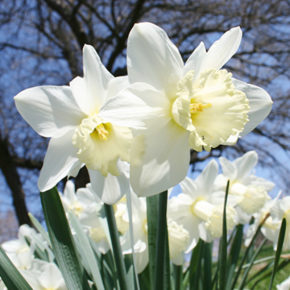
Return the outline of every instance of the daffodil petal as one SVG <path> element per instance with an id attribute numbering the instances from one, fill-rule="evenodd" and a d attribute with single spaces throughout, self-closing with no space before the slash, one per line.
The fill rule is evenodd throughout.
<path id="1" fill-rule="evenodd" d="M 107 122 L 116 123 L 120 126 L 124 126 L 139 129 L 144 129 L 148 127 L 148 123 L 154 120 L 159 122 L 163 119 L 170 120 L 170 102 L 162 92 L 155 89 L 151 86 L 144 83 L 135 83 L 123 90 L 115 96 L 108 98 L 102 107 L 99 116 Z"/>
<path id="2" fill-rule="evenodd" d="M 182 190 L 182 192 L 188 195 L 193 197 L 193 199 L 197 190 L 197 187 L 195 183 L 191 178 L 187 177 L 185 179 L 180 182 L 180 184 L 179 184 Z"/>
<path id="3" fill-rule="evenodd" d="M 70 173 L 70 170 L 80 163 L 79 159 L 76 157 L 76 153 L 77 149 L 73 147 L 72 142 L 72 137 L 73 131 L 69 131 L 64 135 L 58 138 L 52 138 L 49 143 L 46 155 L 44 161 L 43 166 L 40 172 L 38 183 L 39 190 L 43 192 L 50 189 L 56 185 L 59 181 Z"/>
<path id="4" fill-rule="evenodd" d="M 104 99 L 107 95 L 108 83 L 113 77 L 104 66 L 101 61 L 97 53 L 93 47 L 89 45 L 85 45 L 83 49 L 83 61 L 84 79 L 85 85 L 87 89 L 85 95 L 82 91 L 82 97 L 78 99 L 79 104 L 82 109 L 89 115 L 92 113 L 96 112 L 96 109 L 100 108 L 104 101 Z"/>
<path id="5" fill-rule="evenodd" d="M 38 134 L 45 137 L 57 137 L 64 134 L 79 124 L 84 115 L 80 109 L 69 87 L 65 86 L 39 86 L 24 90 L 14 97 L 16 106 L 21 115 Z"/>
<path id="6" fill-rule="evenodd" d="M 130 171 L 131 184 L 135 192 L 140 196 L 148 196 L 157 194 L 174 186 L 186 176 L 189 164 L 189 156 L 188 133 L 184 129 L 173 123 L 173 121 L 165 126 L 162 130 L 158 130 L 151 134 L 145 136 L 145 151 L 143 156 L 139 162 L 131 161 L 131 173 Z"/>
<path id="7" fill-rule="evenodd" d="M 109 204 L 113 204 L 117 202 L 120 198 L 130 190 L 128 173 L 129 169 L 124 163 L 119 161 L 118 164 L 118 168 L 120 172 L 119 176 L 114 176 L 109 173 L 105 178 L 99 171 L 93 170 L 89 170 L 90 179 L 91 183 L 92 189 L 103 202 Z"/>
<path id="8" fill-rule="evenodd" d="M 180 54 L 178 50 L 168 37 L 165 31 L 154 24 L 148 23 L 142 23 L 138 24 L 135 24 L 130 33 L 128 38 L 127 57 L 128 74 L 130 82 L 144 82 L 153 86 L 157 89 L 171 91 L 175 85 L 174 81 L 179 79 L 183 68 L 183 62 Z"/>
<path id="9" fill-rule="evenodd" d="M 240 180 L 249 175 L 250 173 L 256 165 L 258 160 L 258 156 L 256 152 L 254 151 L 249 151 L 241 157 L 236 159 L 234 162 L 234 166 L 236 167 L 237 173 L 237 178 Z"/>
<path id="10" fill-rule="evenodd" d="M 122 90 L 129 86 L 129 83 L 128 76 L 122 76 L 118 77 L 114 77 L 114 78 L 110 80 L 108 87 L 107 98 L 113 97 L 114 96 Z"/>
<path id="11" fill-rule="evenodd" d="M 212 193 L 211 189 L 218 174 L 218 165 L 216 161 L 215 160 L 211 160 L 204 169 L 200 175 L 196 178 L 195 183 L 197 185 L 197 189 L 199 192 L 203 192 L 205 194 L 210 194 Z"/>
<path id="12" fill-rule="evenodd" d="M 246 124 L 241 136 L 243 136 L 247 134 L 251 131 L 261 122 L 267 117 L 271 110 L 273 103 L 269 94 L 263 89 L 259 87 L 254 85 L 248 84 L 239 80 L 233 79 L 233 83 L 236 89 L 243 91 L 246 95 L 249 101 L 250 110 L 248 116 L 250 121 Z"/>
<path id="13" fill-rule="evenodd" d="M 198 76 L 201 68 L 201 66 L 206 57 L 206 50 L 203 42 L 202 41 L 196 49 L 195 49 L 186 62 L 184 67 L 183 74 L 186 75 L 186 73 L 192 70 L 194 71 L 195 76 Z"/>
<path id="14" fill-rule="evenodd" d="M 238 49 L 241 41 L 242 35 L 242 30 L 238 27 L 234 27 L 225 33 L 216 41 L 212 45 L 208 51 L 207 55 L 202 64 L 202 68 L 200 72 L 210 69 L 214 69 L 218 70 L 223 67 L 236 52 Z"/>
<path id="15" fill-rule="evenodd" d="M 227 159 L 223 157 L 220 157 L 219 159 L 222 169 L 223 173 L 227 178 L 232 180 L 236 179 L 237 175 L 237 170 L 233 163 L 231 162 Z M 224 186 L 226 183 L 226 181 L 224 180 L 225 181 Z"/>

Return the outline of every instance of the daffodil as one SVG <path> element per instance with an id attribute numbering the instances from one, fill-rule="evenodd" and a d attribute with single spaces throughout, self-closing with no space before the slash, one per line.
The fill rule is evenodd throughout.
<path id="1" fill-rule="evenodd" d="M 70 212 L 76 216 L 80 223 L 85 233 L 95 242 L 94 247 L 101 253 L 105 254 L 110 248 L 108 241 L 106 232 L 108 231 L 107 224 L 101 214 L 103 203 L 94 193 L 91 187 L 91 184 L 87 184 L 86 188 L 80 188 L 75 191 L 75 187 L 72 181 L 68 180 L 66 184 L 63 195 L 61 195 L 61 199 L 64 206 L 66 213 Z"/>
<path id="2" fill-rule="evenodd" d="M 252 174 L 253 169 L 257 163 L 258 159 L 258 155 L 255 151 L 251 151 L 231 162 L 222 156 L 219 160 L 224 174 L 218 176 L 216 183 L 216 187 L 223 191 L 225 190 L 227 180 L 230 180 L 229 198 L 235 198 L 237 202 L 236 207 L 239 214 L 239 223 L 248 223 L 252 215 L 260 211 L 268 200 L 270 200 L 270 197 L 268 193 L 274 186 L 272 182 L 256 176 Z"/>
<path id="3" fill-rule="evenodd" d="M 67 288 L 65 282 L 61 273 L 59 269 L 56 264 L 47 262 L 41 260 L 35 259 L 33 263 L 33 267 L 28 271 L 22 271 L 22 274 L 34 290 L 66 290 Z"/>
<path id="4" fill-rule="evenodd" d="M 135 24 L 129 35 L 127 53 L 128 78 L 131 85 L 117 96 L 122 98 L 122 103 L 116 113 L 135 99 L 139 98 L 139 104 L 135 101 L 134 107 L 127 117 L 140 119 L 147 123 L 147 131 L 143 132 L 145 148 L 139 148 L 139 141 L 134 147 L 131 168 L 131 183 L 135 192 L 139 195 L 152 195 L 163 191 L 175 185 L 185 177 L 188 169 L 190 147 L 196 151 L 209 150 L 220 145 L 234 145 L 239 137 L 246 134 L 259 124 L 270 112 L 272 102 L 270 96 L 261 88 L 235 80 L 230 72 L 222 68 L 238 49 L 242 35 L 241 29 L 236 27 L 227 32 L 206 51 L 204 44 L 200 44 L 184 64 L 178 49 L 170 40 L 164 30 L 151 23 Z M 134 152 L 138 157 L 142 152 L 143 158 L 134 158 Z"/>
<path id="5" fill-rule="evenodd" d="M 223 202 L 225 194 L 224 192 L 222 199 L 219 193 L 215 194 L 214 189 L 214 182 L 217 176 L 218 170 L 218 165 L 213 159 L 198 177 L 194 180 L 187 177 L 180 183 L 182 193 L 169 199 L 168 210 L 168 218 L 183 226 L 184 229 L 188 231 L 189 235 L 187 248 L 185 252 L 187 252 L 194 248 L 200 238 L 207 242 L 211 242 L 213 239 L 221 237 L 222 233 Z M 227 211 L 227 224 L 229 230 L 233 228 L 237 219 L 235 210 L 231 204 L 228 204 L 226 209 Z"/>
<path id="6" fill-rule="evenodd" d="M 26 89 L 15 96 L 16 107 L 23 117 L 37 133 L 44 137 L 51 137 L 48 148 L 40 174 L 38 184 L 40 191 L 45 191 L 53 187 L 65 176 L 75 176 L 83 165 L 87 166 L 94 189 L 101 198 L 107 182 L 113 182 L 117 191 L 123 194 L 127 191 L 129 184 L 121 162 L 130 161 L 130 151 L 132 140 L 132 133 L 123 120 L 119 122 L 114 118 L 113 122 L 106 116 L 119 102 L 111 103 L 110 98 L 125 87 L 128 82 L 126 77 L 115 78 L 107 71 L 93 47 L 85 45 L 83 51 L 83 60 L 84 76 L 73 79 L 68 86 L 42 86 Z M 109 196 L 105 196 L 103 200 L 108 203 L 113 203 L 121 197 L 113 194 Z M 126 111 L 131 111 L 129 106 Z M 101 186 L 95 186 L 97 182 Z"/>
<path id="7" fill-rule="evenodd" d="M 127 201 L 124 196 L 115 206 L 115 215 L 118 229 L 122 235 L 121 240 L 122 249 L 124 254 L 132 254 L 133 252 L 132 246 L 134 249 L 134 261 L 137 273 L 141 273 L 147 265 L 149 260 L 148 248 L 147 227 L 146 202 L 146 198 L 138 198 L 136 194 L 131 190 L 132 210 L 133 241 L 131 241 L 131 229 L 129 225 L 129 212 L 127 206 Z"/>
<path id="8" fill-rule="evenodd" d="M 280 225 L 276 227 L 276 230 L 274 236 L 273 234 L 274 239 L 272 240 L 274 244 L 274 248 L 276 251 L 278 241 L 279 233 L 282 220 L 285 219 L 286 221 L 286 227 L 284 240 L 283 245 L 283 250 L 288 251 L 290 250 L 290 196 L 286 196 L 281 199 L 279 199 L 277 203 L 275 203 L 271 209 L 271 215 L 273 219 L 273 221 Z M 272 237 L 265 236 L 269 239 Z"/>

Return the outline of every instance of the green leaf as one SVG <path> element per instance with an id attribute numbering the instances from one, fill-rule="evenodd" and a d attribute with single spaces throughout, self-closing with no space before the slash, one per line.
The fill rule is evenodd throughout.
<path id="1" fill-rule="evenodd" d="M 104 203 L 104 208 L 107 219 L 110 235 L 113 252 L 115 262 L 117 270 L 117 272 L 120 288 L 122 290 L 126 290 L 130 289 L 126 277 L 124 258 L 122 252 L 120 244 L 119 236 L 117 228 L 113 209 L 111 205 L 105 204 Z"/>
<path id="2" fill-rule="evenodd" d="M 260 252 L 262 248 L 265 244 L 266 243 L 266 239 L 263 240 L 263 241 L 255 252 L 251 257 L 250 263 L 249 264 L 243 275 L 240 285 L 239 290 L 245 289 L 244 288 L 244 287 L 246 284 L 246 280 L 251 269 L 256 258 Z"/>
<path id="3" fill-rule="evenodd" d="M 271 278 L 270 287 L 269 285 L 269 290 L 271 290 L 273 285 L 273 284 L 279 261 L 283 246 L 284 238 L 285 238 L 286 224 L 286 220 L 287 219 L 283 218 L 280 229 L 278 241 L 277 247 L 274 264 L 273 270 Z"/>
<path id="4" fill-rule="evenodd" d="M 212 289 L 212 248 L 212 244 L 210 243 L 204 243 L 203 258 L 204 275 L 203 276 L 203 289 L 208 290 Z"/>
<path id="5" fill-rule="evenodd" d="M 244 264 L 248 256 L 251 249 L 254 245 L 256 239 L 259 233 L 262 226 L 265 222 L 269 216 L 269 214 L 265 216 L 265 217 L 259 225 L 253 237 L 252 238 L 250 243 L 248 247 L 247 247 L 245 252 L 241 261 L 238 269 L 235 275 L 235 277 L 231 287 L 231 289 L 234 289 L 235 285 L 237 282 L 241 272 Z"/>
<path id="6" fill-rule="evenodd" d="M 235 235 L 234 235 L 229 254 L 228 268 L 227 277 L 227 282 L 226 289 L 230 289 L 231 284 L 232 282 L 233 276 L 236 266 L 237 265 L 241 249 L 243 238 L 243 225 L 237 225 L 235 231 Z"/>
<path id="7" fill-rule="evenodd" d="M 173 265 L 174 282 L 174 288 L 175 290 L 179 290 L 181 289 L 182 275 L 182 265 Z"/>
<path id="8" fill-rule="evenodd" d="M 193 250 L 192 253 L 189 269 L 189 283 L 190 289 L 198 289 L 200 280 L 201 265 L 203 249 L 204 245 L 204 241 L 202 241 L 201 238 Z"/>
<path id="9" fill-rule="evenodd" d="M 71 223 L 71 225 L 76 234 L 75 237 L 77 243 L 76 243 L 80 253 L 81 253 L 83 259 L 85 260 L 88 267 L 87 271 L 92 275 L 92 278 L 98 290 L 103 290 L 105 289 L 103 284 L 98 265 L 96 258 L 90 244 L 90 242 L 87 236 L 84 232 L 78 220 L 73 213 L 69 213 L 69 219 Z"/>
<path id="10" fill-rule="evenodd" d="M 32 290 L 32 289 L 26 281 L 13 264 L 8 257 L 2 247 L 0 247 L 0 276 L 8 289 L 10 289 Z"/>
<path id="11" fill-rule="evenodd" d="M 62 273 L 68 289 L 74 290 L 78 290 L 90 289 L 84 270 L 78 258 L 74 243 L 68 223 L 57 189 L 55 188 L 40 194 L 45 219 L 53 251 L 58 265 Z"/>
<path id="12" fill-rule="evenodd" d="M 223 216 L 223 232 L 222 237 L 220 240 L 221 245 L 218 260 L 219 258 L 219 267 L 220 271 L 219 280 L 219 285 L 220 289 L 225 289 L 226 285 L 227 276 L 227 229 L 226 216 L 226 212 L 227 200 L 229 191 L 230 181 L 228 180 L 226 188 L 224 203 Z"/>
<path id="13" fill-rule="evenodd" d="M 167 224 L 166 211 L 167 213 L 167 204 L 168 194 L 166 190 L 158 195 L 158 208 L 157 231 L 157 242 L 155 258 L 155 264 L 154 287 L 153 289 L 158 290 L 164 290 L 162 289 L 168 290 L 164 287 L 168 287 L 170 285 L 170 281 L 167 281 L 168 275 L 165 275 L 165 263 L 164 263 L 166 255 L 169 256 L 168 251 L 168 247 L 166 247 L 166 243 L 168 243 Z M 167 253 L 164 252 L 167 251 Z"/>
<path id="14" fill-rule="evenodd" d="M 158 210 L 158 197 L 159 196 L 155 195 L 146 198 L 147 215 L 148 237 L 149 260 L 149 269 L 150 285 L 151 285 L 150 289 L 153 289 L 154 277 L 155 270 L 156 264 L 155 266 L 156 245 L 157 230 Z"/>

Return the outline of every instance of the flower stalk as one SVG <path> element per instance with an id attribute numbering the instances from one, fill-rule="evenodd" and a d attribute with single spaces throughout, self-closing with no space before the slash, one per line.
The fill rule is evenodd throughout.
<path id="1" fill-rule="evenodd" d="M 129 289 L 127 284 L 125 266 L 121 248 L 120 243 L 119 236 L 116 223 L 113 209 L 111 205 L 105 204 L 104 205 L 105 215 L 106 215 L 112 246 L 118 276 L 120 288 L 121 290 L 125 290 Z"/>

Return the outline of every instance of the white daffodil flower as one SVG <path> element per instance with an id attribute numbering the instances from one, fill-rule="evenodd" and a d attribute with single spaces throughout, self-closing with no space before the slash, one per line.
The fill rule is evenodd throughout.
<path id="1" fill-rule="evenodd" d="M 260 211 L 253 214 L 254 219 L 255 217 L 254 223 L 250 225 L 246 232 L 245 244 L 247 247 L 252 239 L 252 238 L 256 232 L 258 227 L 262 221 L 266 218 L 267 215 L 270 215 L 266 220 L 263 225 L 261 229 L 261 231 L 266 238 L 271 241 L 274 241 L 277 233 L 277 231 L 280 227 L 281 221 L 273 220 L 272 216 L 270 214 L 272 208 L 278 206 L 276 205 L 279 201 L 279 198 L 281 194 L 281 191 L 274 199 L 268 200 Z"/>
<path id="2" fill-rule="evenodd" d="M 27 270 L 31 268 L 34 258 L 33 249 L 28 245 L 24 239 L 20 237 L 19 239 L 16 239 L 5 242 L 2 245 L 2 247 L 11 261 L 17 269 L 22 270 Z"/>
<path id="3" fill-rule="evenodd" d="M 141 273 L 145 268 L 149 261 L 148 247 L 147 228 L 147 221 L 146 202 L 146 198 L 138 198 L 136 194 L 131 190 L 132 212 L 133 238 L 134 254 L 135 258 L 134 260 L 137 273 Z M 115 216 L 117 224 L 118 229 L 122 235 L 121 240 L 122 249 L 124 254 L 132 254 L 131 240 L 130 235 L 129 218 L 129 214 L 127 206 L 127 202 L 124 196 L 115 206 Z"/>
<path id="4" fill-rule="evenodd" d="M 75 192 L 75 187 L 73 182 L 70 179 L 66 184 L 63 195 L 61 195 L 61 199 L 64 206 L 65 211 L 73 213 L 78 219 L 84 230 L 90 237 L 95 243 L 95 248 L 100 252 L 104 254 L 110 249 L 106 233 L 106 229 L 107 225 L 104 218 L 102 218 L 100 212 L 102 208 L 103 204 L 101 200 L 95 195 L 91 187 L 91 184 L 88 184 L 86 188 L 80 188 Z"/>
<path id="5" fill-rule="evenodd" d="M 232 162 L 223 157 L 219 158 L 220 163 L 222 167 L 223 174 L 218 176 L 216 183 L 216 188 L 224 191 L 226 186 L 227 180 L 230 180 L 229 198 L 235 198 L 237 202 L 236 208 L 239 215 L 239 223 L 244 224 L 248 222 L 253 214 L 259 212 L 270 198 L 268 193 L 274 186 L 274 184 L 262 178 L 257 177 L 251 174 L 253 169 L 257 163 L 258 159 L 258 154 L 254 151 L 250 151 L 243 155 L 242 157 L 238 158 Z"/>
<path id="6" fill-rule="evenodd" d="M 189 232 L 181 225 L 177 223 L 171 219 L 168 219 L 167 223 L 168 231 L 169 252 L 172 263 L 176 265 L 183 265 L 184 259 L 184 254 L 189 244 L 189 238 L 190 240 Z"/>
<path id="7" fill-rule="evenodd" d="M 119 109 L 114 111 L 115 115 L 134 100 L 134 109 L 125 117 L 145 120 L 148 129 L 144 133 L 145 149 L 139 147 L 138 141 L 133 152 L 133 159 L 131 165 L 131 183 L 135 192 L 139 195 L 153 195 L 174 186 L 185 177 L 188 169 L 190 148 L 198 151 L 211 149 L 220 145 L 234 145 L 239 137 L 248 133 L 254 128 L 269 114 L 272 104 L 271 98 L 266 91 L 261 88 L 233 79 L 231 74 L 225 69 L 221 69 L 236 52 L 240 44 L 242 32 L 238 26 L 227 32 L 206 51 L 203 42 L 196 48 L 185 64 L 177 48 L 170 40 L 164 30 L 151 23 L 135 24 L 129 35 L 127 50 L 127 63 L 130 86 L 117 95 L 123 99 Z M 143 149 L 143 158 L 139 160 L 139 156 Z M 134 159 L 134 152 L 138 157 Z M 133 161 L 138 158 L 138 162 Z"/>
<path id="8" fill-rule="evenodd" d="M 276 229 L 276 231 L 274 235 L 274 240 L 272 240 L 274 244 L 274 248 L 276 251 L 278 241 L 279 233 L 282 220 L 284 217 L 286 220 L 286 228 L 283 246 L 283 250 L 288 251 L 290 250 L 290 196 L 286 196 L 276 202 L 274 205 L 271 209 L 271 215 L 273 219 L 273 221 L 277 223 L 278 225 Z M 270 237 L 265 236 L 268 238 Z"/>
<path id="9" fill-rule="evenodd" d="M 114 78 L 106 69 L 101 62 L 99 57 L 92 46 L 85 45 L 83 51 L 83 61 L 84 77 L 77 77 L 71 81 L 69 86 L 42 86 L 26 89 L 15 96 L 16 107 L 22 116 L 38 134 L 44 137 L 51 137 L 48 148 L 40 174 L 38 184 L 40 191 L 45 191 L 53 187 L 65 176 L 75 176 L 83 165 L 87 165 L 94 190 L 102 198 L 102 192 L 107 183 L 106 179 L 115 184 L 115 188 L 123 194 L 128 190 L 129 185 L 123 169 L 124 165 L 120 161 L 130 161 L 130 149 L 133 138 L 131 131 L 127 126 L 126 120 L 116 121 L 116 115 L 113 121 L 105 115 L 112 110 L 114 110 L 115 106 L 119 106 L 119 102 L 111 102 L 110 98 L 128 85 L 127 77 Z M 121 197 L 113 194 L 103 200 L 107 203 L 113 203 Z M 131 110 L 130 105 L 125 111 Z M 94 185 L 100 183 L 100 187 Z"/>
<path id="10" fill-rule="evenodd" d="M 49 263 L 41 260 L 35 259 L 33 263 L 33 268 L 28 271 L 23 271 L 21 272 L 24 277 L 34 290 L 66 290 L 65 282 L 61 273 L 57 266 L 53 263 Z"/>
<path id="11" fill-rule="evenodd" d="M 222 232 L 223 202 L 225 194 L 224 192 L 222 199 L 220 195 L 213 192 L 214 186 L 214 182 L 217 176 L 218 170 L 218 165 L 213 159 L 198 177 L 194 181 L 187 177 L 180 184 L 182 189 L 182 193 L 170 199 L 169 200 L 167 217 L 181 225 L 189 232 L 189 244 L 186 252 L 188 252 L 194 248 L 200 238 L 207 242 L 211 242 L 213 239 L 221 237 Z M 236 223 L 236 212 L 232 205 L 229 202 L 226 209 L 227 211 L 227 222 L 228 230 L 232 229 Z"/>

